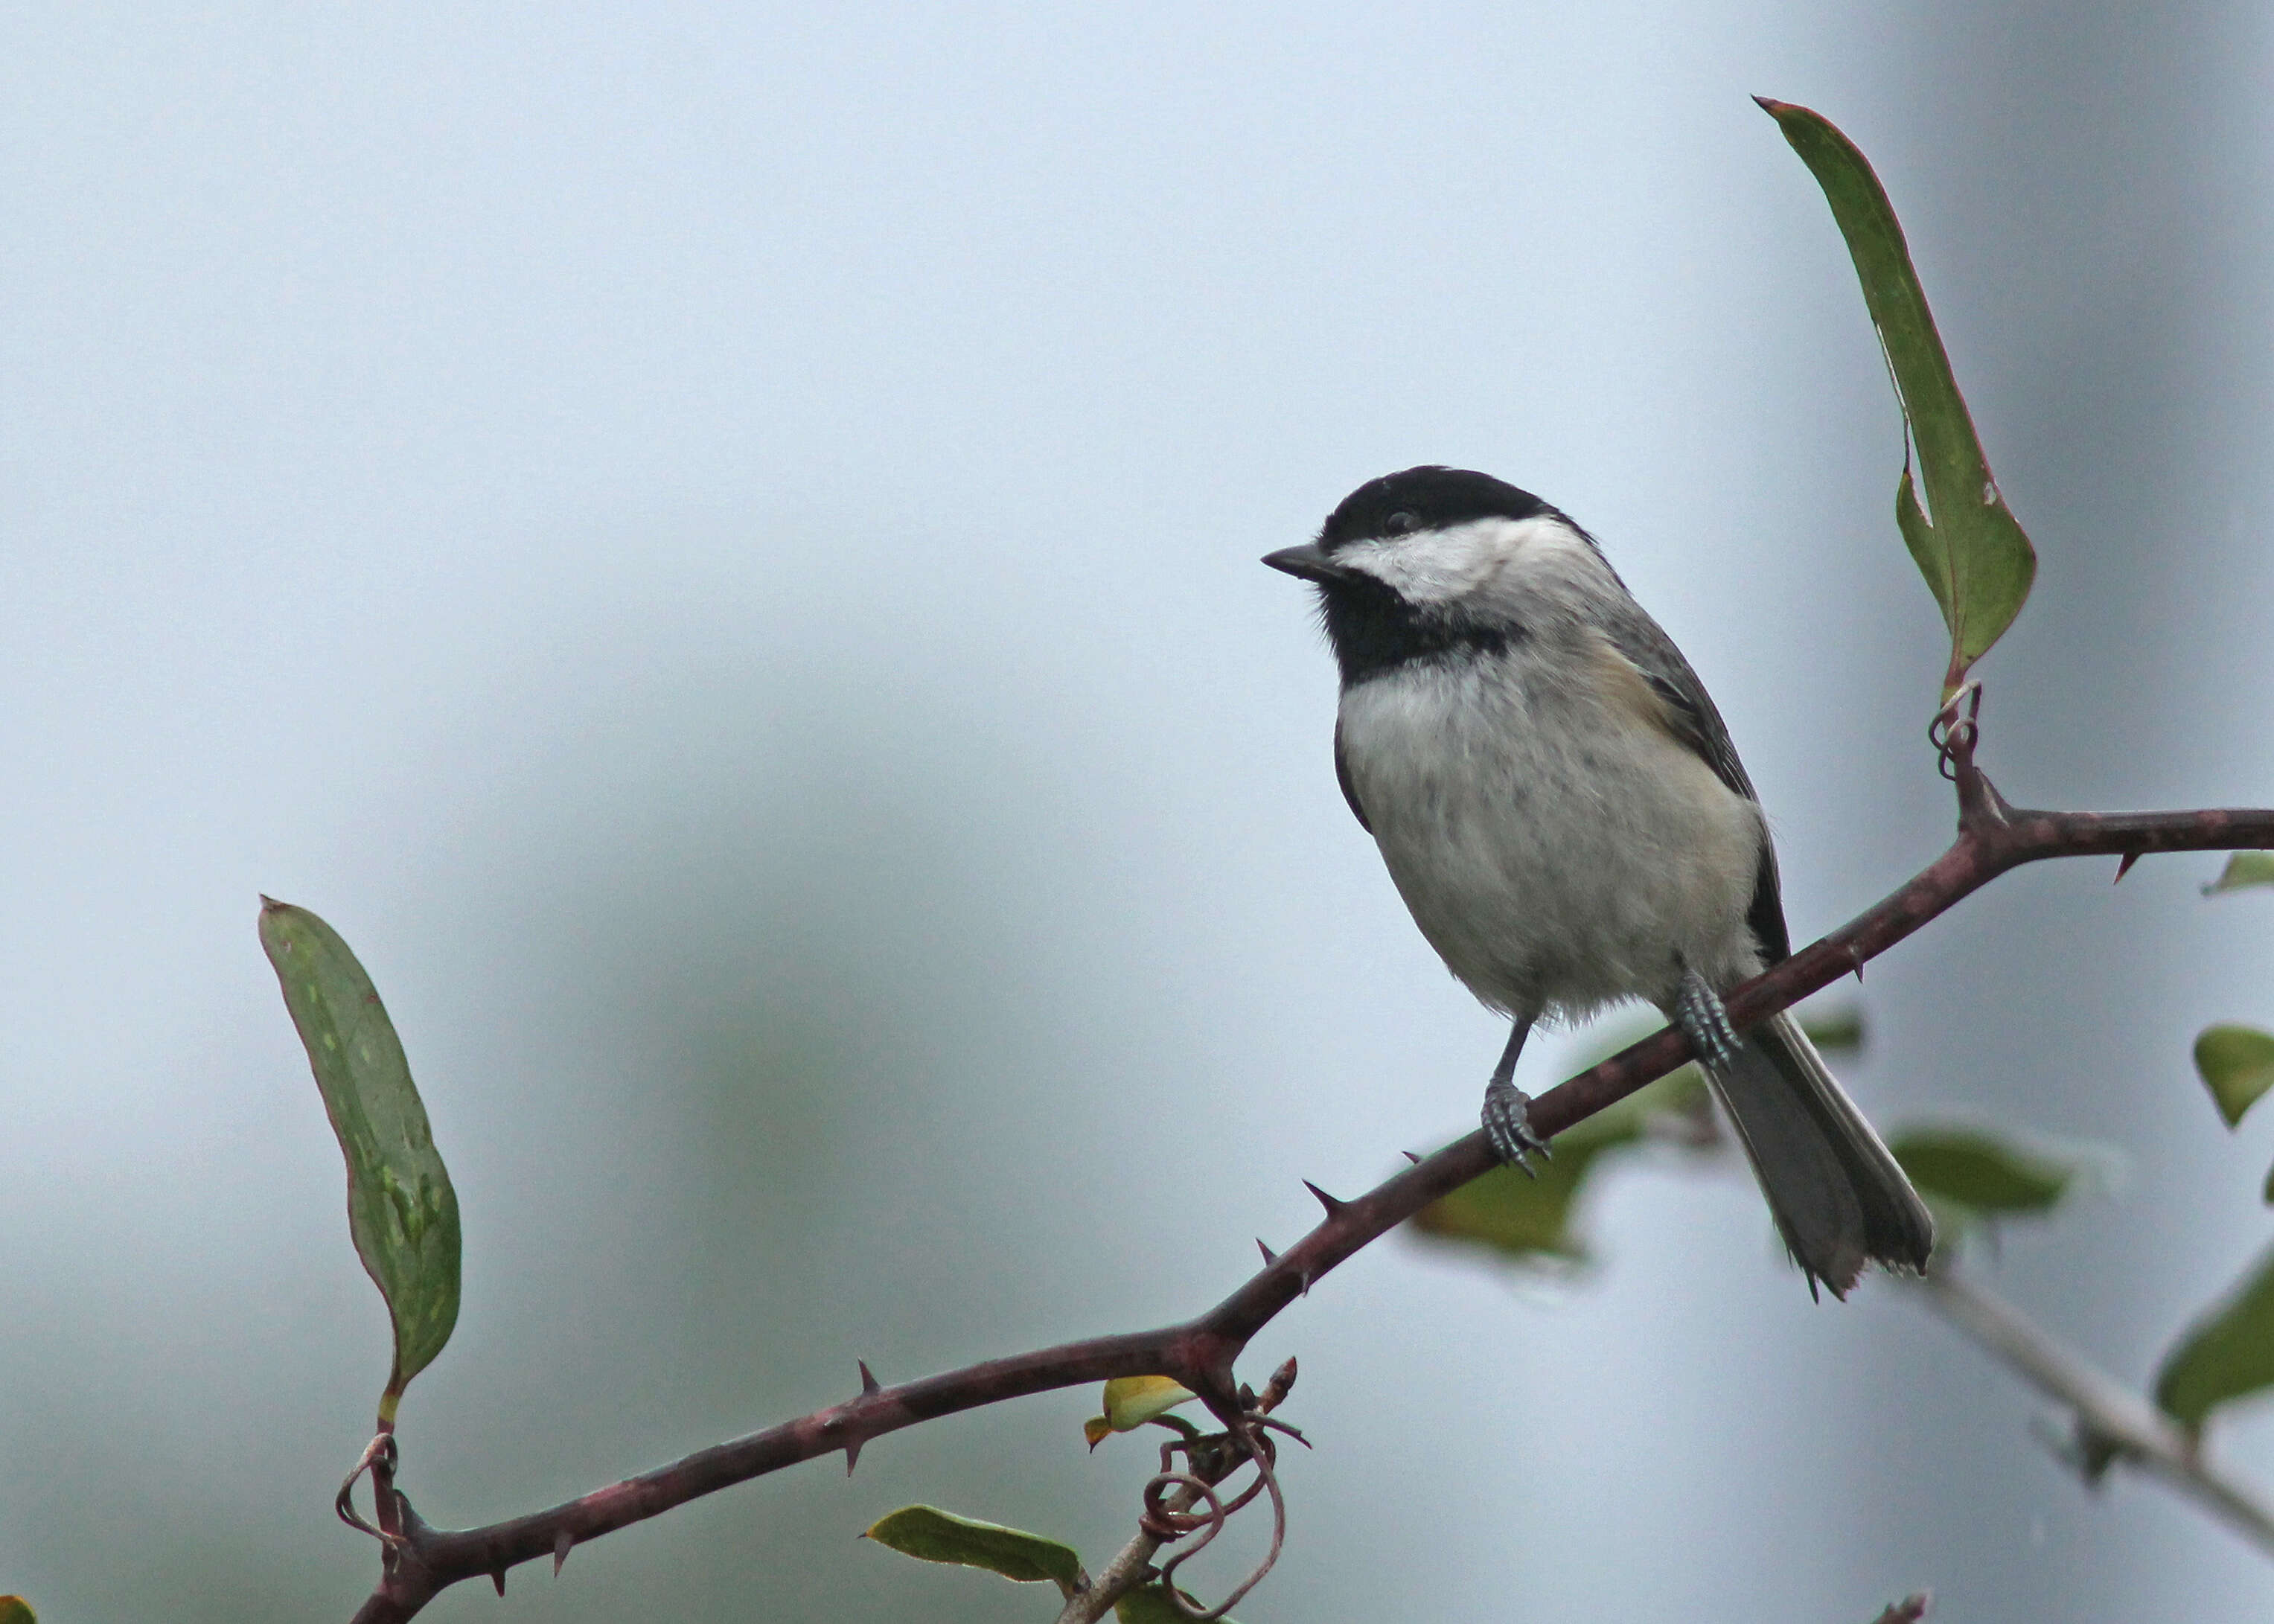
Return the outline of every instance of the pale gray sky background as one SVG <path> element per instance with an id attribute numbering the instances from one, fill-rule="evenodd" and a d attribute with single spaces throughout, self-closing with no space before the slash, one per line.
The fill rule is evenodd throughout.
<path id="1" fill-rule="evenodd" d="M 347 1618 L 376 1560 L 329 1512 L 385 1371 L 384 1316 L 347 1246 L 337 1154 L 252 931 L 259 891 L 315 907 L 350 936 L 389 999 L 462 1192 L 468 1293 L 456 1339 L 404 1405 L 407 1487 L 438 1522 L 514 1514 L 850 1393 L 859 1355 L 888 1380 L 1197 1309 L 1313 1220 L 1299 1177 L 1350 1189 L 1468 1124 L 1499 1036 L 1417 937 L 1331 780 L 1331 669 L 1296 588 L 1257 566 L 1367 477 L 1426 459 L 1488 468 L 1586 522 L 1713 685 L 1778 823 L 1796 936 L 1855 913 L 1940 847 L 1950 809 L 1923 741 L 1940 629 L 1891 525 L 1898 424 L 1844 252 L 1814 185 L 1749 93 L 1818 106 L 1873 155 L 1901 213 L 2005 489 L 2043 555 L 2037 600 L 1987 666 L 1989 764 L 2014 799 L 2075 806 L 2274 801 L 2269 690 L 2274 39 L 2263 8 L 2222 5 L 685 6 L 637 5 L 16 7 L 0 26 L 0 754 L 11 766 L 0 863 L 0 1578 L 55 1620 Z M 1273 1326 L 1249 1365 L 1302 1357 L 1288 1556 L 1242 1618 L 1840 1622 L 1924 1584 L 1950 1620 L 2274 1617 L 2274 1570 L 2196 1514 L 2123 1478 L 2089 1496 L 2029 1439 L 2030 1398 L 1889 1288 L 1812 1307 L 1743 1182 L 1637 1169 L 1593 1213 L 1601 1267 L 1573 1286 L 1518 1282 L 1390 1240 Z M 2274 1020 L 2270 903 L 2196 898 L 2215 859 L 2020 874 L 1872 968 L 1858 1094 L 1886 1125 L 1959 1110 L 2128 1149 L 2122 1186 L 2004 1248 L 1999 1285 L 2128 1380 L 2265 1243 L 2266 1124 L 2228 1137 L 2191 1080 L 2187 1041 L 2210 1019 Z M 436 1620 L 1047 1618 L 1047 1598 L 854 1543 L 880 1511 L 922 1499 L 1108 1550 L 1128 1532 L 1148 1448 L 1081 1448 L 1081 1392 L 964 1417 L 743 1488 L 433 1607 Z M 2274 1478 L 2274 1426 L 2229 1428 L 2233 1458 Z"/>

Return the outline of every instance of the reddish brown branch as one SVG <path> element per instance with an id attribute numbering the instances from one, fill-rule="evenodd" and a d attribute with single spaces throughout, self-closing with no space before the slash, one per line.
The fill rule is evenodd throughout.
<path id="1" fill-rule="evenodd" d="M 937 1417 L 1023 1395 L 1123 1376 L 1164 1373 L 1193 1388 L 1228 1425 L 1239 1415 L 1233 1365 L 1249 1340 L 1326 1273 L 1426 1206 L 1494 1168 L 1493 1154 L 1478 1131 L 1359 1196 L 1329 1204 L 1324 1222 L 1215 1307 L 1189 1322 L 1058 1345 L 859 1395 L 847 1402 L 702 1451 L 549 1509 L 473 1530 L 430 1529 L 391 1488 L 401 1530 L 380 1585 L 356 1616 L 357 1624 L 400 1624 L 444 1588 L 471 1577 L 504 1573 L 723 1488 L 810 1458 L 843 1451 L 851 1458 L 867 1440 Z M 1736 1024 L 1750 1026 L 1852 973 L 2004 872 L 2050 858 L 2274 847 L 2274 809 L 2214 809 L 2169 813 L 2091 814 L 2013 809 L 1973 766 L 1970 718 L 1943 748 L 1960 793 L 1960 837 L 1936 861 L 1869 911 L 1736 990 L 1728 1004 Z M 1531 1124 L 1550 1139 L 1688 1061 L 1689 1044 L 1677 1030 L 1664 1029 L 1533 1101 Z"/>

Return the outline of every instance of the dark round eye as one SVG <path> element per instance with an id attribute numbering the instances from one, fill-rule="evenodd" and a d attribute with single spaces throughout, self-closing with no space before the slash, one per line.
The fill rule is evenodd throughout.
<path id="1" fill-rule="evenodd" d="M 1420 529 L 1421 523 L 1420 516 L 1410 510 L 1397 510 L 1388 516 L 1383 526 L 1384 534 L 1390 536 L 1401 536 Z"/>

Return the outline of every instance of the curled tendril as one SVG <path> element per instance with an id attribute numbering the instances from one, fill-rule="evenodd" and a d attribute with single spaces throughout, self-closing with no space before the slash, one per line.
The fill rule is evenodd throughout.
<path id="1" fill-rule="evenodd" d="M 1164 1474 L 1148 1485 L 1146 1498 L 1149 1512 L 1157 1490 L 1163 1491 L 1178 1481 L 1197 1489 L 1209 1503 L 1210 1514 L 1203 1520 L 1188 1514 L 1170 1514 L 1183 1520 L 1205 1523 L 1205 1532 L 1162 1567 L 1159 1583 L 1171 1608 L 1181 1618 L 1201 1624 L 1220 1619 L 1267 1576 L 1277 1561 L 1283 1547 L 1286 1523 L 1285 1501 L 1274 1470 L 1276 1451 L 1260 1429 L 1250 1426 L 1236 1435 L 1257 1472 L 1257 1480 L 1227 1505 L 1203 1480 L 1187 1474 Z M 1177 1568 L 1208 1545 L 1223 1529 L 1231 1514 L 1252 1501 L 1261 1491 L 1269 1491 L 1273 1510 L 1273 1534 L 1269 1550 L 1256 1568 L 1215 1607 L 1203 1610 L 1189 1605 L 1173 1580 Z"/>
<path id="2" fill-rule="evenodd" d="M 1176 1539 L 1202 1529 L 1206 1530 L 1190 1551 L 1196 1552 L 1212 1540 L 1226 1522 L 1230 1512 L 1213 1487 L 1202 1477 L 1192 1472 L 1169 1471 L 1156 1476 L 1145 1485 L 1141 1525 L 1149 1535 L 1164 1541 Z M 1202 1516 L 1163 1504 L 1163 1496 L 1178 1487 L 1208 1502 L 1209 1512 Z"/>
<path id="3" fill-rule="evenodd" d="M 335 1502 L 335 1514 L 345 1524 L 366 1533 L 390 1549 L 403 1543 L 401 1536 L 390 1533 L 365 1520 L 355 1508 L 352 1495 L 357 1483 L 367 1471 L 374 1476 L 375 1492 L 385 1493 L 382 1477 L 391 1477 L 399 1457 L 393 1431 L 378 1432 L 366 1446 L 355 1467 L 342 1485 Z"/>
<path id="4" fill-rule="evenodd" d="M 1946 781 L 1957 783 L 1962 771 L 1970 765 L 1978 734 L 1978 715 L 1982 700 L 1981 684 L 1977 681 L 1969 681 L 1936 713 L 1928 728 L 1928 739 L 1938 753 L 1938 770 Z"/>
<path id="5" fill-rule="evenodd" d="M 1286 1502 L 1276 1476 L 1276 1432 L 1311 1447 L 1300 1431 L 1269 1414 L 1287 1398 L 1297 1377 L 1297 1363 L 1291 1357 L 1277 1367 L 1261 1395 L 1241 1386 L 1235 1402 L 1216 1410 L 1227 1430 L 1205 1435 L 1189 1423 L 1172 1428 L 1178 1435 L 1159 1445 L 1160 1472 L 1143 1487 L 1140 1533 L 1157 1545 L 1194 1537 L 1160 1568 L 1143 1568 L 1142 1579 L 1158 1586 L 1176 1617 L 1199 1624 L 1219 1620 L 1271 1572 L 1282 1552 L 1286 1527 Z M 1176 1586 L 1174 1574 L 1184 1563 L 1211 1544 L 1235 1514 L 1268 1492 L 1273 1507 L 1273 1532 L 1268 1553 L 1255 1569 L 1216 1607 L 1204 1609 Z M 1235 1495 L 1219 1493 L 1219 1485 L 1249 1464 L 1256 1477 Z"/>

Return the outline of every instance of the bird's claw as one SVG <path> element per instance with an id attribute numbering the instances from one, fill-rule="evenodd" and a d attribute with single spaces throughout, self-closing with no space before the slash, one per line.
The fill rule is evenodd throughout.
<path id="1" fill-rule="evenodd" d="M 1701 975 L 1693 970 L 1684 972 L 1675 1003 L 1675 1018 L 1690 1041 L 1698 1061 L 1715 1071 L 1728 1070 L 1737 1058 L 1740 1041 L 1721 997 Z"/>
<path id="2" fill-rule="evenodd" d="M 1545 1159 L 1553 1159 L 1547 1142 L 1534 1134 L 1528 1119 L 1529 1097 L 1505 1079 L 1494 1079 L 1487 1088 L 1481 1115 L 1482 1125 L 1493 1151 L 1502 1162 L 1518 1168 L 1529 1177 L 1535 1176 L 1526 1157 L 1534 1152 Z"/>

